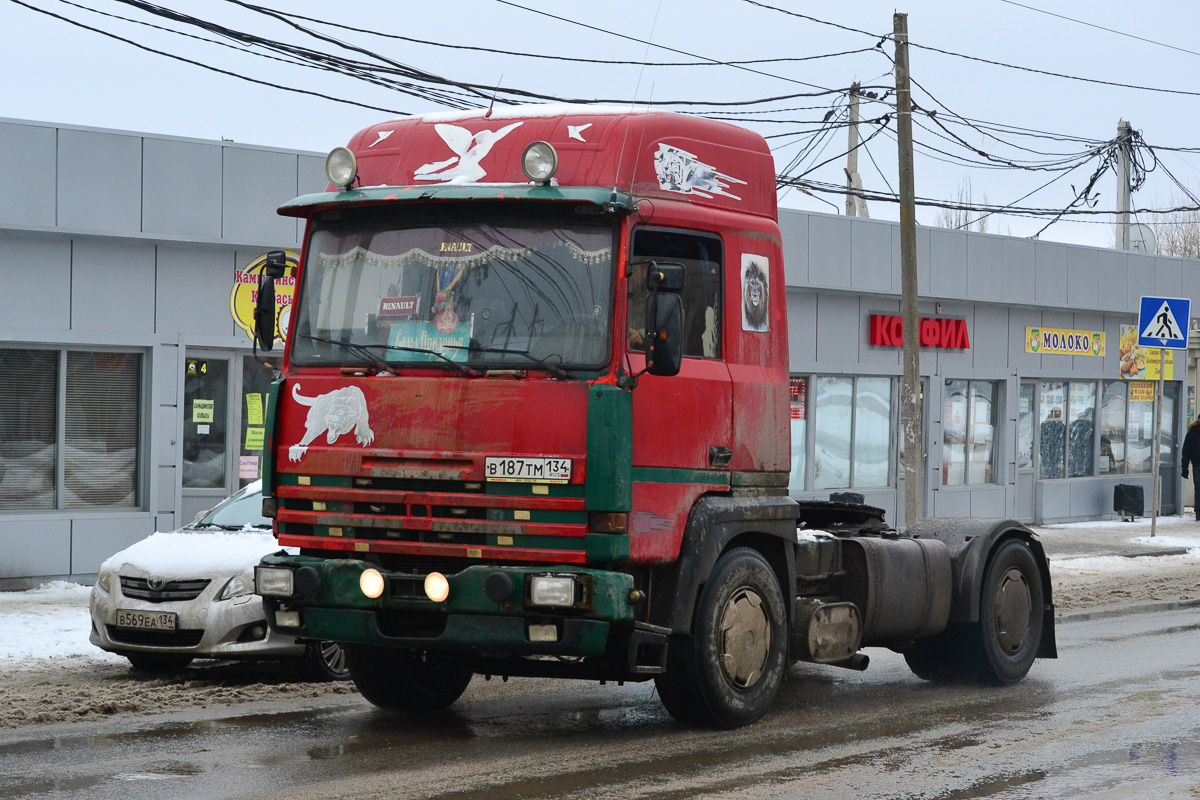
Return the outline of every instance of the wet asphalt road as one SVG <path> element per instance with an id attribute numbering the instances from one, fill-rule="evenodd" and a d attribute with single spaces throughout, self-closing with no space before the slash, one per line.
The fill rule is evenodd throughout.
<path id="1" fill-rule="evenodd" d="M 662 711 L 651 684 L 617 686 L 525 680 L 477 682 L 451 711 L 425 720 L 377 711 L 356 696 L 328 698 L 299 710 L 278 702 L 157 717 L 0 732 L 0 799 L 11 798 L 457 798 L 916 798 L 1200 798 L 1200 635 L 1200 608 L 1059 624 L 1059 661 L 1038 661 L 1026 682 L 1004 689 L 933 687 L 910 675 L 900 656 L 871 649 L 872 665 L 865 674 L 805 665 L 792 669 L 775 710 L 755 726 L 732 732 L 695 731 L 678 726 Z"/>

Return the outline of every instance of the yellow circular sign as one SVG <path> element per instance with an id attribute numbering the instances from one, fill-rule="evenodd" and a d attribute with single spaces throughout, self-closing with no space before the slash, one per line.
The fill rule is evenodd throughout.
<path id="1" fill-rule="evenodd" d="M 235 281 L 230 297 L 230 310 L 235 323 L 253 339 L 254 314 L 259 282 L 266 260 L 265 253 L 235 273 Z M 275 281 L 276 305 L 274 340 L 278 343 L 284 342 L 290 323 L 295 287 L 295 276 L 299 258 L 298 254 L 285 250 L 287 266 L 283 277 Z"/>

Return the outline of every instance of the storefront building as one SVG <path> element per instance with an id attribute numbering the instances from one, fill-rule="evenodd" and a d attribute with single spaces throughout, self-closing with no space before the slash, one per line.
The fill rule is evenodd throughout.
<path id="1" fill-rule="evenodd" d="M 251 357 L 249 336 L 239 323 L 253 287 L 237 279 L 270 249 L 299 250 L 298 221 L 276 215 L 275 207 L 300 193 L 324 189 L 323 155 L 233 144 L 0 119 L 0 148 L 6 153 L 11 189 L 0 198 L 0 491 L 0 589 L 19 588 L 54 576 L 87 580 L 106 556 L 155 531 L 175 528 L 258 475 L 262 445 L 262 405 L 271 372 Z"/>
<path id="2" fill-rule="evenodd" d="M 1113 518 L 1113 490 L 1118 483 L 1143 486 L 1147 515 L 1152 507 L 1153 438 L 1157 403 L 1162 405 L 1161 513 L 1181 513 L 1184 501 L 1178 454 L 1188 415 L 1186 355 L 1167 356 L 1162 397 L 1157 396 L 1158 352 L 1133 347 L 1141 296 L 1200 298 L 1200 261 L 933 228 L 917 231 L 922 392 L 925 423 L 924 459 L 925 513 L 930 516 L 1011 517 L 1036 524 Z M 861 493 L 867 503 L 885 508 L 893 524 L 904 525 L 900 411 L 901 354 L 899 225 L 875 220 L 781 211 L 789 312 L 792 409 L 793 497 L 824 499 L 841 490 Z"/>
<path id="3" fill-rule="evenodd" d="M 275 215 L 278 204 L 324 187 L 323 154 L 0 119 L 0 144 L 8 154 L 13 190 L 0 197 L 0 512 L 0 590 L 22 588 L 53 577 L 90 581 L 103 558 L 154 531 L 174 528 L 259 475 L 265 430 L 263 403 L 272 372 L 252 355 L 248 330 L 257 269 L 269 249 L 298 253 L 302 231 L 296 219 Z M 1163 401 L 1163 510 L 1173 512 L 1182 505 L 1177 453 L 1185 423 L 1186 357 L 1176 361 L 1159 398 L 1140 354 L 1122 347 L 1122 326 L 1133 326 L 1141 295 L 1200 297 L 1200 262 L 936 229 L 918 230 L 925 444 L 925 513 L 934 516 L 1003 516 L 1041 523 L 1112 517 L 1112 491 L 1118 482 L 1142 485 L 1150 508 L 1153 411 Z M 781 215 L 789 314 L 792 385 L 793 496 L 823 499 L 838 491 L 859 492 L 903 526 L 900 416 L 899 231 L 895 223 L 785 211 Z M 284 279 L 277 298 L 281 328 L 286 328 L 292 286 Z"/>

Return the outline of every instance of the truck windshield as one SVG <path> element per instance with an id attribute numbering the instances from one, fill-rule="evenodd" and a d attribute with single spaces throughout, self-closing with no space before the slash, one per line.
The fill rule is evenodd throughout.
<path id="1" fill-rule="evenodd" d="M 309 365 L 375 364 L 450 367 L 459 364 L 479 368 L 545 369 L 560 377 L 564 368 L 601 368 L 610 355 L 614 231 L 606 225 L 577 223 L 517 224 L 445 223 L 408 227 L 385 223 L 350 221 L 316 227 L 308 247 L 292 354 L 294 363 Z"/>

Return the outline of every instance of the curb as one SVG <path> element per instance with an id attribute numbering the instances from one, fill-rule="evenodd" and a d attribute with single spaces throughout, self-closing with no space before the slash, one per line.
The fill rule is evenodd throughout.
<path id="1" fill-rule="evenodd" d="M 1156 601 L 1137 604 L 1104 607 L 1078 612 L 1073 612 L 1056 616 L 1056 623 L 1066 623 L 1087 621 L 1128 615 L 1161 612 L 1200 607 L 1200 599 L 1181 601 Z"/>
<path id="2" fill-rule="evenodd" d="M 1098 557 L 1111 556 L 1133 559 L 1134 558 L 1171 556 L 1188 554 L 1194 548 L 1180 547 L 1174 547 L 1142 552 L 1134 552 L 1099 554 L 1076 555 L 1066 556 L 1056 558 L 1051 556 L 1046 557 L 1051 563 Z"/>

